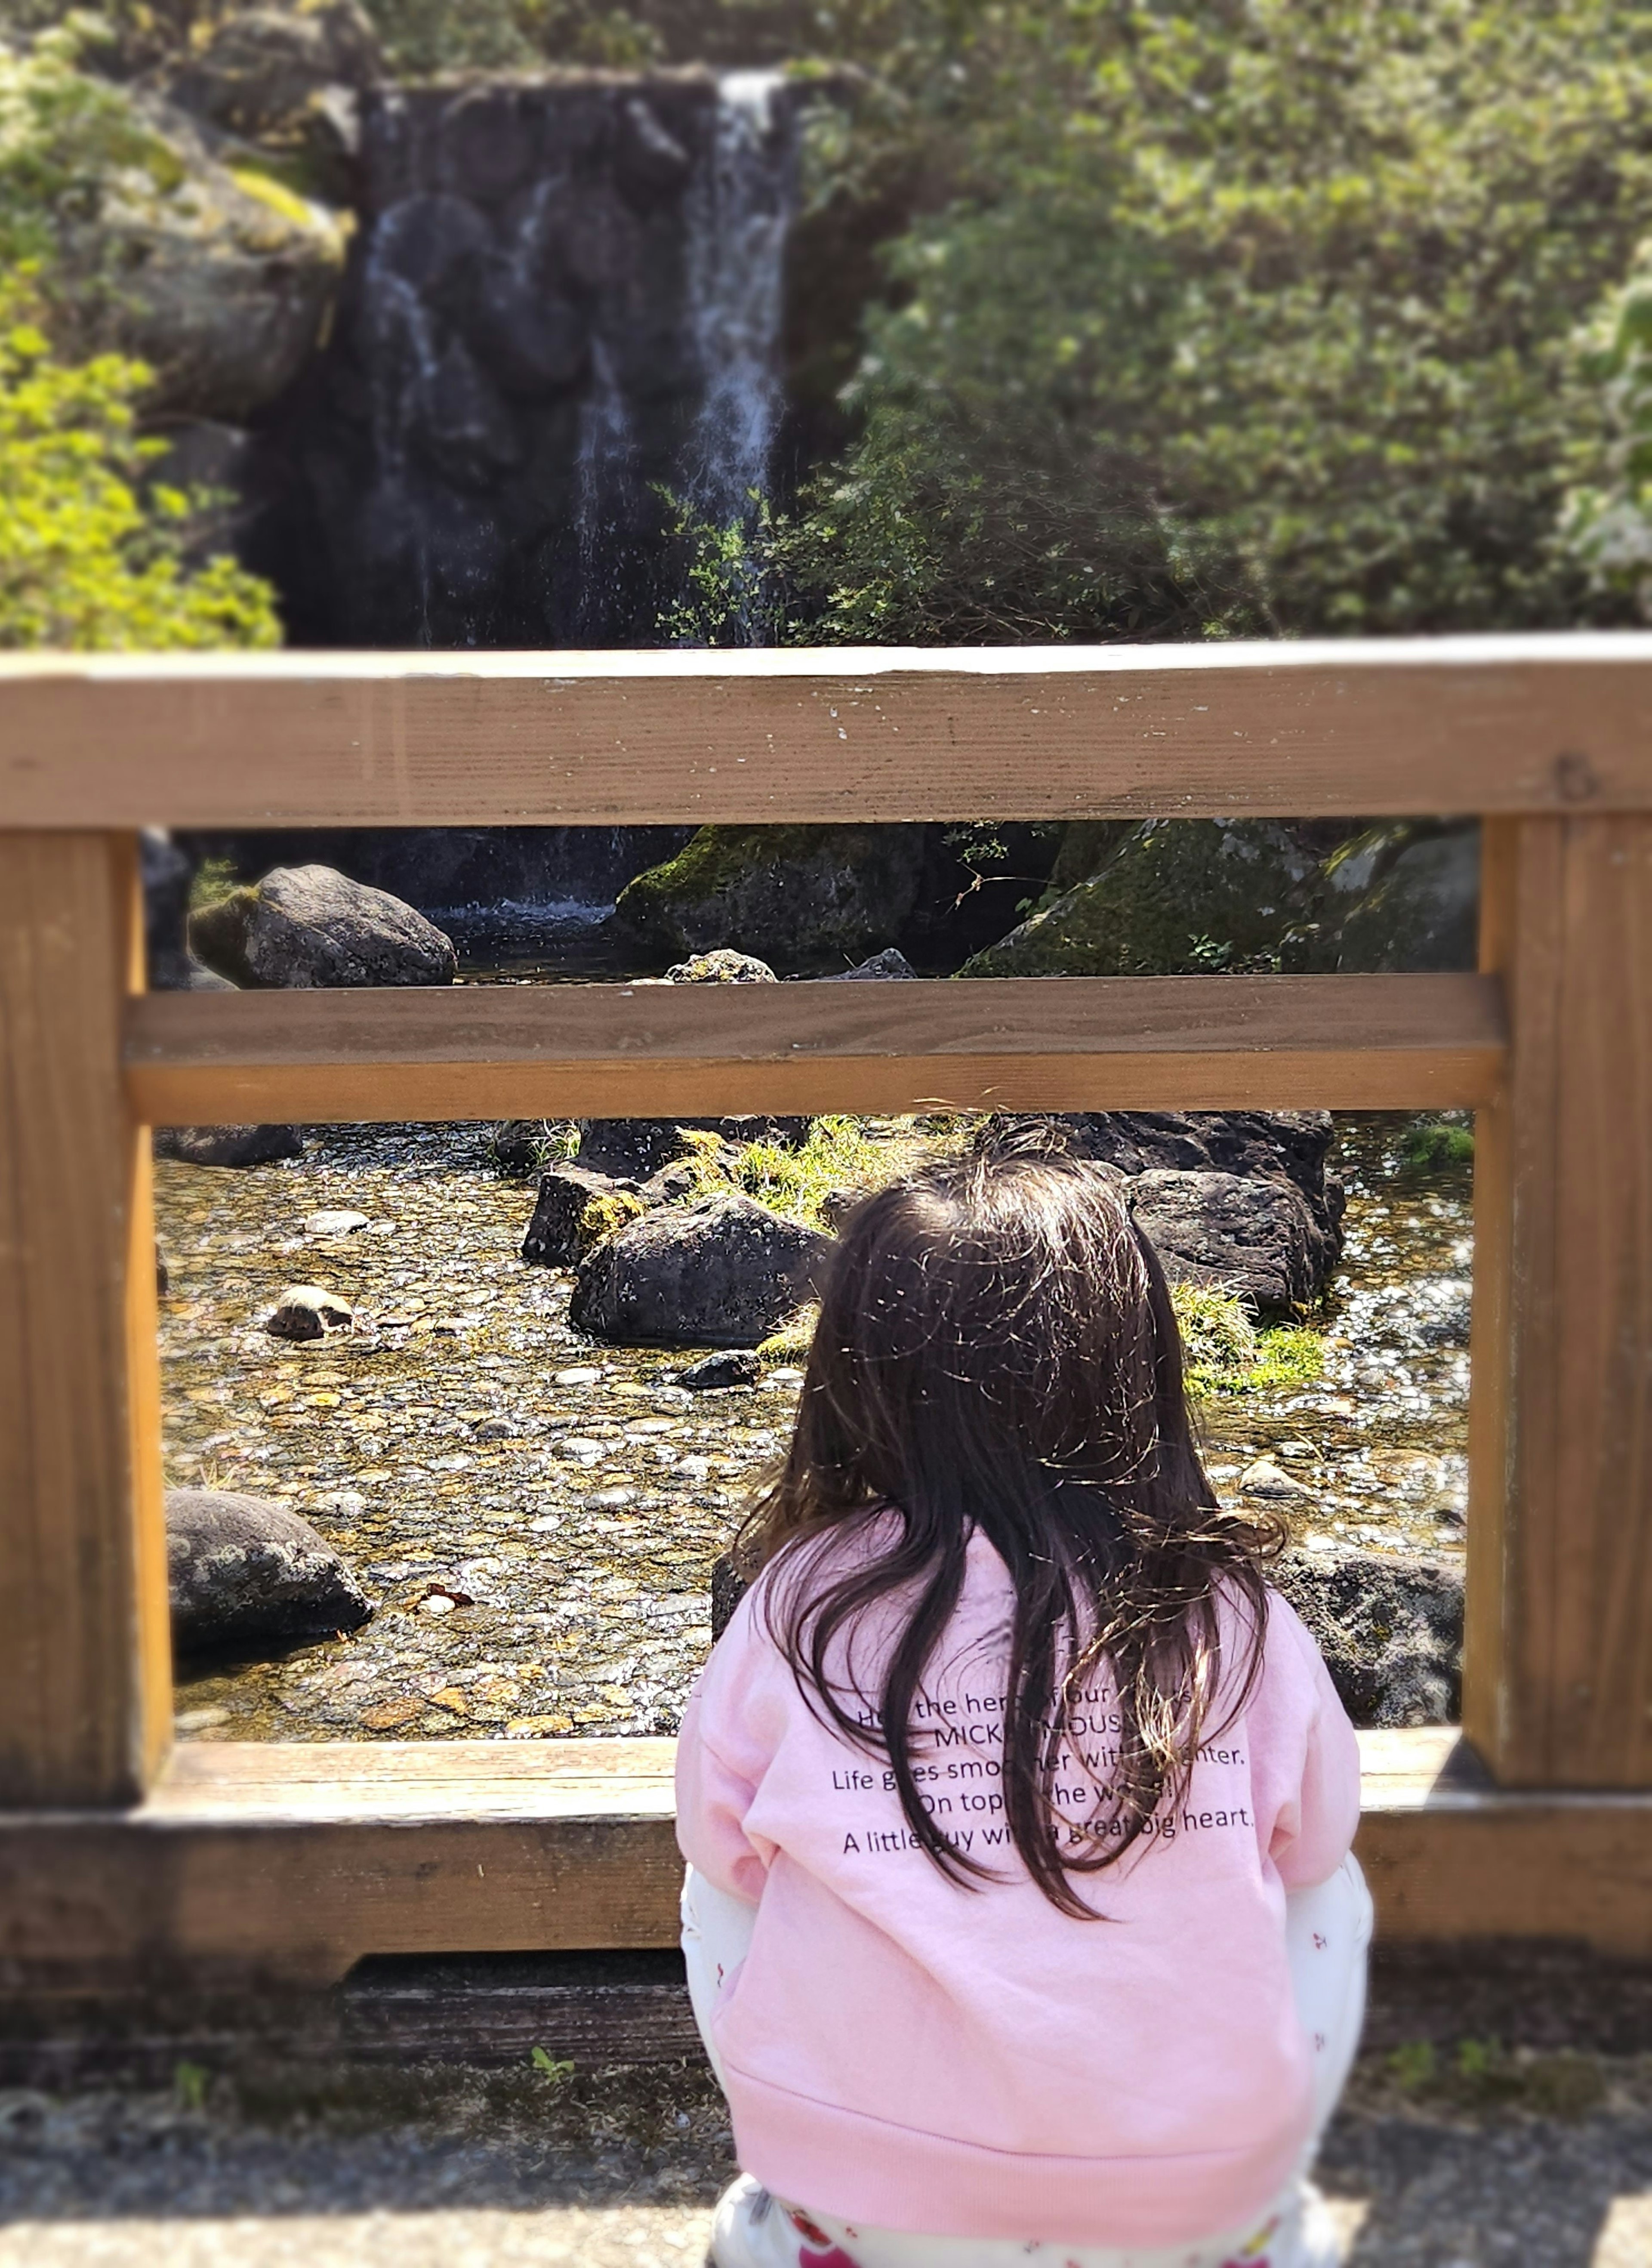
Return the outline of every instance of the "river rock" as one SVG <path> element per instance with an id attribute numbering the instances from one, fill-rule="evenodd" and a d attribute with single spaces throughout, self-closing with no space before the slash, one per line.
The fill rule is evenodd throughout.
<path id="1" fill-rule="evenodd" d="M 1134 1219 L 1153 1243 L 1170 1281 L 1209 1286 L 1239 1296 L 1261 1317 L 1285 1316 L 1307 1306 L 1321 1289 L 1331 1265 L 1329 1241 L 1319 1230 L 1299 1189 L 1284 1179 L 1247 1179 L 1227 1173 L 1149 1170 L 1123 1184 Z"/>
<path id="2" fill-rule="evenodd" d="M 707 952 L 696 954 L 666 969 L 664 981 L 675 984 L 695 983 L 773 983 L 780 981 L 767 962 L 753 956 L 721 946 Z"/>
<path id="3" fill-rule="evenodd" d="M 667 1201 L 682 1194 L 686 1182 L 673 1187 L 659 1178 L 687 1158 L 694 1146 L 687 1138 L 691 1133 L 713 1133 L 729 1146 L 759 1143 L 788 1148 L 800 1146 L 808 1138 L 814 1121 L 808 1116 L 748 1116 L 718 1119 L 660 1120 L 637 1118 L 578 1121 L 578 1160 L 583 1167 L 613 1179 L 638 1183 L 650 1201 Z"/>
<path id="4" fill-rule="evenodd" d="M 288 1508 L 238 1492 L 177 1488 L 166 1495 L 168 1568 L 173 1632 L 181 1649 L 195 1649 L 261 1638 L 290 1642 L 358 1628 L 373 1612 L 372 1603 L 344 1562 L 310 1523 Z"/>
<path id="5" fill-rule="evenodd" d="M 618 896 L 617 918 L 652 950 L 691 955 L 723 944 L 789 968 L 821 968 L 859 958 L 903 924 L 915 903 L 924 850 L 915 828 L 863 827 L 709 827 L 700 829 L 678 857 L 636 877 Z"/>
<path id="6" fill-rule="evenodd" d="M 190 917 L 189 945 L 203 961 L 239 985 L 265 989 L 450 984 L 457 974 L 457 957 L 451 939 L 422 915 L 390 894 L 349 880 L 332 868 L 316 865 L 275 869 L 254 886 L 240 888 Z"/>
<path id="7" fill-rule="evenodd" d="M 486 1153 L 490 1162 L 503 1172 L 527 1174 L 541 1166 L 552 1132 L 547 1121 L 540 1120 L 510 1120 L 495 1124 L 486 1138 Z"/>
<path id="8" fill-rule="evenodd" d="M 558 1268 L 576 1266 L 604 1235 L 610 1234 L 647 1209 L 648 1200 L 638 1193 L 636 1182 L 613 1178 L 571 1162 L 549 1167 L 540 1179 L 535 1209 L 521 1249 L 522 1259 L 532 1264 Z"/>
<path id="9" fill-rule="evenodd" d="M 830 1238 L 778 1216 L 741 1194 L 730 1193 L 650 1212 L 598 1245 L 580 1266 L 569 1314 L 576 1327 L 614 1343 L 750 1348 L 767 1336 L 806 1299 L 831 1248 Z"/>
<path id="10" fill-rule="evenodd" d="M 156 1157 L 200 1166 L 249 1167 L 304 1156 L 304 1145 L 298 1130 L 291 1125 L 258 1124 L 253 1125 L 156 1128 L 153 1139 Z"/>
<path id="11" fill-rule="evenodd" d="M 916 979 L 917 972 L 899 948 L 890 946 L 871 956 L 855 968 L 829 974 L 823 981 L 836 982 L 864 980 L 873 981 Z"/>
<path id="12" fill-rule="evenodd" d="M 709 1354 L 672 1375 L 674 1383 L 692 1392 L 706 1392 L 756 1384 L 762 1374 L 762 1364 L 757 1353 L 753 1350 L 724 1349 Z"/>
<path id="13" fill-rule="evenodd" d="M 1422 1557 L 1352 1550 L 1322 1553 L 1294 1548 L 1269 1570 L 1272 1581 L 1300 1615 L 1322 1652 L 1340 1696 L 1356 1726 L 1398 1727 L 1453 1723 L 1460 1713 L 1464 1589 L 1461 1572 Z"/>
<path id="14" fill-rule="evenodd" d="M 264 1327 L 271 1335 L 294 1341 L 312 1341 L 350 1329 L 354 1321 L 354 1311 L 348 1302 L 323 1287 L 313 1285 L 292 1285 L 283 1290 Z"/>
<path id="15" fill-rule="evenodd" d="M 974 956 L 958 973 L 966 976 L 1164 974 L 1237 968 L 1274 960 L 1292 930 L 1312 918 L 1323 865 L 1317 845 L 1289 826 L 1268 819 L 1142 821 L 1112 846 L 1094 874 L 1050 898 L 1009 935 Z"/>

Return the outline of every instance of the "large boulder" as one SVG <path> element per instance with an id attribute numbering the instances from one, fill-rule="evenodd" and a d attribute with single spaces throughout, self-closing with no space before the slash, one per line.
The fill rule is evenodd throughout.
<path id="1" fill-rule="evenodd" d="M 318 109 L 336 109 L 338 94 L 356 92 L 383 77 L 384 60 L 372 19 L 356 0 L 295 0 L 295 5 L 241 7 L 221 16 L 168 78 L 167 92 L 174 102 L 212 124 L 245 139 L 302 147 L 307 142 Z"/>
<path id="2" fill-rule="evenodd" d="M 1225 1112 L 1152 1112 L 1074 1114 L 1063 1121 L 1074 1148 L 1131 1176 L 1153 1169 L 1222 1173 L 1288 1181 L 1300 1191 L 1321 1232 L 1334 1241 L 1327 1265 L 1338 1257 L 1345 1195 L 1341 1183 L 1326 1167 L 1335 1127 L 1329 1111 L 1236 1111 Z"/>
<path id="3" fill-rule="evenodd" d="M 831 1248 L 831 1239 L 795 1222 L 784 1219 L 742 1195 L 729 1193 L 653 1211 L 598 1243 L 579 1267 L 569 1314 L 576 1327 L 611 1342 L 668 1345 L 755 1346 L 807 1298 Z"/>
<path id="4" fill-rule="evenodd" d="M 805 1142 L 814 1121 L 808 1116 L 748 1116 L 716 1119 L 682 1120 L 632 1118 L 577 1120 L 579 1165 L 614 1181 L 646 1182 L 692 1152 L 691 1133 L 714 1133 L 729 1145 L 760 1143 L 794 1148 Z"/>
<path id="5" fill-rule="evenodd" d="M 874 827 L 704 827 L 675 858 L 635 878 L 619 895 L 616 916 L 649 949 L 688 956 L 723 945 L 793 970 L 825 968 L 858 960 L 902 926 L 914 907 L 924 851 L 919 829 Z"/>
<path id="6" fill-rule="evenodd" d="M 1399 1727 L 1453 1723 L 1460 1713 L 1464 1587 L 1461 1572 L 1420 1557 L 1348 1550 L 1324 1552 L 1293 1547 L 1269 1571 L 1272 1581 L 1302 1617 L 1321 1651 L 1340 1697 L 1356 1726 Z"/>
<path id="7" fill-rule="evenodd" d="M 254 886 L 240 888 L 190 917 L 190 947 L 204 963 L 239 985 L 261 989 L 440 985 L 453 983 L 458 960 L 451 939 L 421 914 L 387 893 L 349 880 L 328 866 L 276 868 Z"/>
<path id="8" fill-rule="evenodd" d="M 180 109 L 151 95 L 124 92 L 108 97 L 128 112 L 119 138 L 121 158 L 89 180 L 78 216 L 58 232 L 54 279 L 65 304 L 78 309 L 79 346 L 111 345 L 143 359 L 155 372 L 146 409 L 241 423 L 288 387 L 315 348 L 343 271 L 347 233 L 335 213 L 275 180 L 251 162 L 222 162 L 199 126 Z"/>
<path id="9" fill-rule="evenodd" d="M 373 1612 L 371 1602 L 344 1562 L 311 1524 L 287 1508 L 239 1492 L 176 1488 L 165 1496 L 169 1578 L 173 1633 L 181 1650 L 267 1639 L 285 1642 L 319 1638 L 360 1626 Z"/>
<path id="10" fill-rule="evenodd" d="M 1335 1259 L 1334 1243 L 1318 1228 L 1300 1190 L 1281 1177 L 1246 1178 L 1225 1172 L 1147 1170 L 1124 1184 L 1134 1220 L 1154 1245 L 1170 1281 L 1217 1288 L 1242 1299 L 1262 1318 L 1290 1314 L 1308 1306 L 1319 1292 Z"/>
<path id="11" fill-rule="evenodd" d="M 1017 929 L 967 961 L 958 974 L 967 976 L 1166 974 L 1261 966 L 1274 963 L 1292 933 L 1312 917 L 1320 880 L 1322 855 L 1297 829 L 1271 820 L 1143 821 L 1111 845 L 1096 872 L 1046 901 Z"/>

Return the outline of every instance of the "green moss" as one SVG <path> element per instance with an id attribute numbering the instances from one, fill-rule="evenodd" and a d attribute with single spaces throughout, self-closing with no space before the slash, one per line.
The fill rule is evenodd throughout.
<path id="1" fill-rule="evenodd" d="M 1430 1170 L 1472 1164 L 1476 1145 L 1472 1126 L 1439 1120 L 1419 1120 L 1407 1126 L 1400 1138 L 1399 1150 L 1404 1164 L 1415 1169 Z"/>
<path id="2" fill-rule="evenodd" d="M 1148 821 L 1130 830 L 1089 877 L 1046 902 L 1017 930 L 965 964 L 963 976 L 1134 975 L 1274 966 L 1287 937 L 1308 915 L 1319 875 L 1318 863 L 1281 824 L 1268 821 Z"/>
<path id="3" fill-rule="evenodd" d="M 238 887 L 233 864 L 229 858 L 219 858 L 206 859 L 195 873 L 191 883 L 188 905 L 192 914 L 220 902 L 232 895 Z"/>
<path id="4" fill-rule="evenodd" d="M 963 1145 L 971 1123 L 960 1117 L 881 1122 L 876 1139 L 868 1130 L 868 1121 L 849 1115 L 826 1115 L 814 1119 L 808 1138 L 796 1148 L 765 1142 L 743 1145 L 731 1152 L 714 1132 L 684 1130 L 698 1169 L 697 1183 L 690 1197 L 735 1188 L 784 1216 L 818 1228 L 831 1228 L 824 1210 L 826 1199 L 836 1192 L 869 1190 L 885 1186 L 921 1162 Z"/>
<path id="5" fill-rule="evenodd" d="M 720 896 L 756 867 L 809 856 L 826 830 L 806 826 L 775 827 L 707 826 L 700 828 L 677 855 L 635 878 L 619 895 L 615 912 L 631 927 L 644 936 L 656 932 L 664 908 Z"/>
<path id="6" fill-rule="evenodd" d="M 591 1197 L 579 1216 L 578 1234 L 584 1253 L 650 1210 L 644 1200 L 627 1191 L 616 1190 Z"/>
<path id="7" fill-rule="evenodd" d="M 808 1359 L 819 1314 L 818 1304 L 801 1308 L 783 1323 L 779 1329 L 760 1343 L 756 1351 L 765 1367 L 801 1366 Z"/>

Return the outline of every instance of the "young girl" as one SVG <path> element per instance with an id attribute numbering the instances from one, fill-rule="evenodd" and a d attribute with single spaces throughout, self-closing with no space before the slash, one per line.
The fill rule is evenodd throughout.
<path id="1" fill-rule="evenodd" d="M 686 1952 L 696 2016 L 731 2109 L 742 2176 L 718 2206 L 712 2262 L 728 2268 L 1318 2268 L 1340 2257 L 1324 2206 L 1303 2176 L 1355 2052 L 1370 1908 L 1349 1849 L 1360 1802 L 1356 1742 L 1311 1638 L 1259 1572 L 1274 1528 L 1219 1508 L 1196 1453 L 1184 1399 L 1179 1337 L 1161 1269 L 1105 1173 L 1034 1130 L 920 1173 L 865 1202 L 845 1229 L 826 1288 L 789 1457 L 746 1531 L 757 1578 L 717 1646 L 684 1719 L 677 1774 Z"/>

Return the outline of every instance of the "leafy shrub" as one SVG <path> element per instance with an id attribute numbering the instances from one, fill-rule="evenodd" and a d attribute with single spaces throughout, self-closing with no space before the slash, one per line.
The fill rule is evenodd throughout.
<path id="1" fill-rule="evenodd" d="M 136 438 L 136 405 L 151 375 L 144 365 L 110 354 L 73 365 L 56 359 L 30 298 L 26 277 L 0 283 L 0 648 L 271 646 L 280 640 L 268 587 L 224 556 L 189 564 L 187 549 L 192 519 L 201 499 L 145 479 L 145 469 L 163 446 Z"/>

